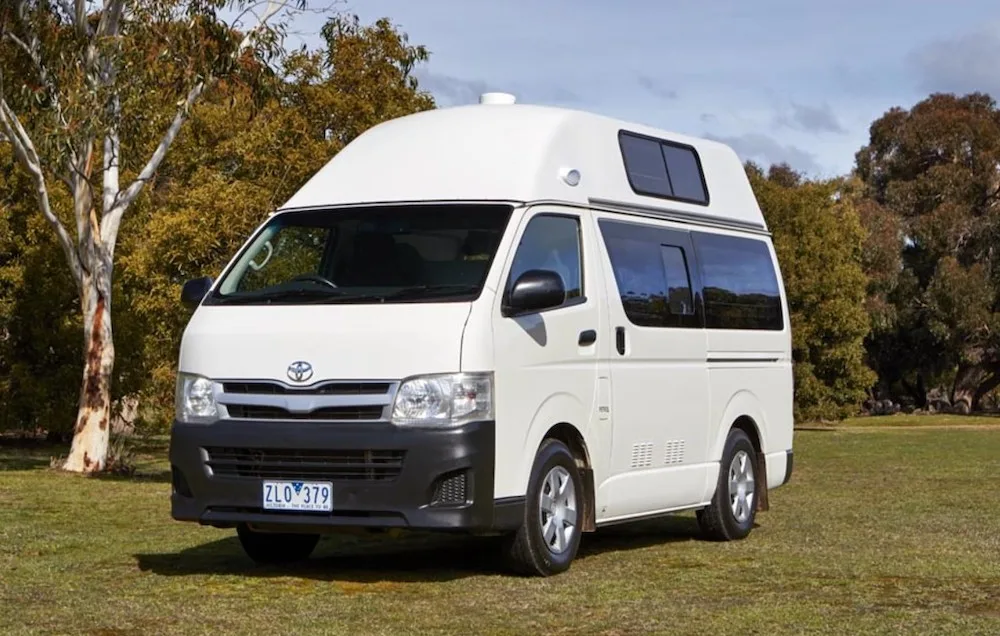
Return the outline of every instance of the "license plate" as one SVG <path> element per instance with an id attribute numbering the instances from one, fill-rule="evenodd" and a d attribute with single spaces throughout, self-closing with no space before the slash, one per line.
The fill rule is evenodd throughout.
<path id="1" fill-rule="evenodd" d="M 262 485 L 263 508 L 269 510 L 280 510 L 303 511 L 328 512 L 332 510 L 332 482 L 287 481 L 264 481 Z"/>

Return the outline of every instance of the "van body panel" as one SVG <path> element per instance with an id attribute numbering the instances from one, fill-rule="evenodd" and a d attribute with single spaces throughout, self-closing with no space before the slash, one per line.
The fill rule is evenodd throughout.
<path id="1" fill-rule="evenodd" d="M 574 426 L 586 440 L 597 420 L 595 404 L 598 374 L 597 363 L 601 334 L 593 344 L 580 345 L 582 332 L 598 329 L 602 312 L 601 271 L 590 265 L 595 247 L 587 211 L 549 206 L 534 206 L 527 209 L 512 228 L 510 247 L 505 260 L 497 262 L 500 289 L 493 299 L 492 312 L 493 365 L 496 397 L 497 441 L 497 464 L 506 468 L 497 473 L 496 496 L 524 495 L 534 461 L 535 451 L 546 432 L 554 426 L 565 423 Z M 513 268 L 531 221 L 539 219 L 562 219 L 579 227 L 579 249 L 583 259 L 578 271 L 582 281 L 582 297 L 562 307 L 522 316 L 503 316 L 504 292 L 512 283 Z"/>
<path id="2" fill-rule="evenodd" d="M 769 491 L 779 487 L 786 483 L 786 477 L 790 476 L 790 462 L 792 455 L 791 450 L 784 450 L 766 454 L 766 462 L 768 487 Z"/>
<path id="3" fill-rule="evenodd" d="M 612 452 L 607 484 L 607 502 L 598 509 L 602 515 L 614 518 L 656 509 L 688 505 L 700 500 L 705 471 L 712 469 L 707 456 L 709 409 L 709 385 L 706 366 L 706 337 L 704 330 L 690 326 L 666 327 L 637 323 L 627 315 L 623 305 L 625 294 L 637 293 L 652 281 L 643 280 L 638 268 L 651 262 L 660 264 L 664 250 L 675 250 L 690 261 L 686 274 L 697 288 L 697 269 L 687 229 L 656 221 L 638 223 L 607 213 L 594 214 L 596 233 L 601 237 L 600 265 L 605 274 L 605 291 L 611 328 L 607 335 L 616 342 L 608 354 L 612 400 L 611 418 L 613 431 Z M 657 239 L 652 243 L 647 240 L 654 231 Z M 618 263 L 610 255 L 615 249 Z"/>
<path id="4" fill-rule="evenodd" d="M 217 379 L 267 379 L 288 382 L 288 366 L 295 361 L 308 361 L 313 367 L 313 381 L 338 379 L 369 380 L 399 380 L 417 374 L 459 372 L 462 333 L 471 306 L 469 302 L 444 303 L 344 305 L 285 305 L 247 307 L 203 306 L 198 310 L 185 331 L 182 343 L 179 370 Z"/>
<path id="5" fill-rule="evenodd" d="M 376 202 L 393 202 L 498 200 L 527 202 L 547 200 L 587 205 L 596 199 L 624 203 L 666 206 L 695 218 L 707 216 L 732 219 L 764 230 L 767 226 L 737 153 L 721 142 L 656 129 L 650 126 L 566 108 L 522 104 L 516 105 L 473 105 L 430 110 L 401 117 L 371 127 L 342 149 L 279 208 L 288 209 Z M 635 193 L 623 170 L 619 133 L 624 130 L 642 135 L 663 137 L 696 148 L 703 169 L 708 178 L 710 200 L 707 206 L 677 200 L 665 201 Z M 575 187 L 559 177 L 561 172 L 576 168 L 581 178 Z"/>

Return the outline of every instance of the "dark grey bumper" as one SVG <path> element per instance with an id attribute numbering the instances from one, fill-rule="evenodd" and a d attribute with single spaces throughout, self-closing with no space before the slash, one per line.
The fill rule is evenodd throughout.
<path id="1" fill-rule="evenodd" d="M 228 528 L 239 523 L 336 527 L 340 526 L 488 531 L 514 529 L 523 517 L 523 499 L 494 501 L 495 424 L 491 421 L 476 422 L 451 430 L 405 430 L 387 423 L 333 424 L 287 421 L 222 421 L 207 425 L 173 423 L 169 454 L 172 472 L 171 514 L 174 519 Z M 325 480 L 333 482 L 333 511 L 329 513 L 302 513 L 262 509 L 262 483 L 265 478 Z"/>

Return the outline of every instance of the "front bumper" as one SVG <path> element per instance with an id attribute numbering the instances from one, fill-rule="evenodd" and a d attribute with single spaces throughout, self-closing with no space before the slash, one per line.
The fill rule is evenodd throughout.
<path id="1" fill-rule="evenodd" d="M 287 421 L 222 420 L 208 425 L 173 423 L 169 454 L 172 472 L 171 514 L 174 519 L 225 528 L 244 523 L 263 526 L 302 527 L 317 529 L 351 526 L 358 527 L 490 531 L 516 529 L 523 512 L 523 499 L 494 501 L 495 424 L 491 421 L 475 422 L 452 430 L 407 430 L 386 423 L 340 424 Z M 264 479 L 313 479 L 333 482 L 333 512 L 327 513 L 275 511 L 262 509 L 262 483 Z"/>

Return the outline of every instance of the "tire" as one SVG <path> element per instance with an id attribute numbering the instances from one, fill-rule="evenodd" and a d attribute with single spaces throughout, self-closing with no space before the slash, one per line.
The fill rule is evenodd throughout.
<path id="1" fill-rule="evenodd" d="M 519 529 L 504 541 L 504 551 L 509 566 L 518 573 L 530 576 L 551 576 L 568 570 L 577 553 L 580 544 L 585 492 L 583 482 L 571 451 L 564 443 L 554 439 L 545 439 L 536 455 L 528 487 L 523 520 Z M 545 522 L 558 524 L 562 518 L 566 520 L 562 528 L 570 530 L 561 534 L 543 531 L 543 515 Z M 555 483 L 562 488 L 563 495 L 551 503 L 547 494 Z M 556 545 L 557 539 L 562 539 L 561 545 Z"/>
<path id="2" fill-rule="evenodd" d="M 750 439 L 744 431 L 734 428 L 728 434 L 722 456 L 715 494 L 709 506 L 696 512 L 698 523 L 703 533 L 708 539 L 716 541 L 731 541 L 745 538 L 752 531 L 755 521 L 758 494 L 756 488 L 761 482 L 757 478 L 756 454 Z M 732 473 L 736 479 L 729 479 Z"/>
<path id="3" fill-rule="evenodd" d="M 318 534 L 278 533 L 268 533 L 252 531 L 246 524 L 240 524 L 237 528 L 237 535 L 246 554 L 254 561 L 259 564 L 288 564 L 308 559 L 315 548 L 320 538 Z"/>

